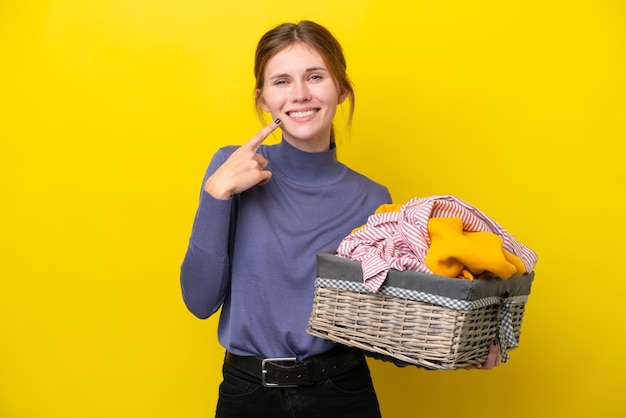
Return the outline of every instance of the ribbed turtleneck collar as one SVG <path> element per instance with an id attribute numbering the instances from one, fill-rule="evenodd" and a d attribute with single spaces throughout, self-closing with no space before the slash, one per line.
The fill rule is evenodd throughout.
<path id="1" fill-rule="evenodd" d="M 331 143 L 330 150 L 321 152 L 306 152 L 296 148 L 283 139 L 278 145 L 268 147 L 268 158 L 271 165 L 271 170 L 276 171 L 294 182 L 302 185 L 321 186 L 321 185 L 333 183 L 344 174 L 346 170 L 346 166 L 336 160 L 335 149 L 335 144 Z"/>

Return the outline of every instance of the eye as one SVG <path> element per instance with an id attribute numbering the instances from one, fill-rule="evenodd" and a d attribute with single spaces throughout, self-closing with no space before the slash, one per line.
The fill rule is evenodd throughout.
<path id="1" fill-rule="evenodd" d="M 324 77 L 322 75 L 316 74 L 312 74 L 309 78 L 314 81 L 318 81 L 323 80 Z"/>
<path id="2" fill-rule="evenodd" d="M 273 85 L 278 86 L 282 86 L 287 84 L 288 83 L 287 80 L 283 79 L 276 79 L 275 81 L 274 79 Z"/>

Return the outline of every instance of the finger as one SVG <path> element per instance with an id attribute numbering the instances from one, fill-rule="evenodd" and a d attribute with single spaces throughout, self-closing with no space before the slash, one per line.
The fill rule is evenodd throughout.
<path id="1" fill-rule="evenodd" d="M 272 173 L 268 171 L 263 171 L 263 176 L 264 178 L 256 185 L 261 186 L 266 184 L 271 180 L 272 174 Z"/>
<path id="2" fill-rule="evenodd" d="M 482 368 L 482 365 L 480 364 L 475 364 L 471 365 L 464 367 L 465 370 L 473 370 Z"/>
<path id="3" fill-rule="evenodd" d="M 490 354 L 487 360 L 482 368 L 488 370 L 492 370 L 495 365 L 495 356 L 492 354 Z"/>
<path id="4" fill-rule="evenodd" d="M 260 169 L 263 170 L 267 167 L 268 163 L 268 161 L 266 158 L 259 154 L 256 154 L 256 156 L 255 160 L 256 160 L 258 164 Z"/>
<path id="5" fill-rule="evenodd" d="M 499 346 L 498 346 L 492 341 L 490 344 L 488 357 L 484 368 L 489 369 L 491 369 L 496 366 L 497 361 L 499 357 Z"/>
<path id="6" fill-rule="evenodd" d="M 252 138 L 246 143 L 241 147 L 244 147 L 256 151 L 266 138 L 280 125 L 281 121 L 278 117 L 276 119 L 262 129 Z"/>
<path id="7" fill-rule="evenodd" d="M 495 366 L 499 366 L 501 363 L 501 349 L 500 345 L 496 342 L 495 341 L 496 351 L 496 361 Z"/>

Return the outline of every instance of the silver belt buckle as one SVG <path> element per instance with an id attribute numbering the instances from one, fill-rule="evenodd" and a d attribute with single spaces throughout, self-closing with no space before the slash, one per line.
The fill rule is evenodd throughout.
<path id="1" fill-rule="evenodd" d="M 270 362 L 294 362 L 298 360 L 294 357 L 292 358 L 267 358 L 262 360 L 261 368 L 262 376 L 262 383 L 264 387 L 269 387 L 273 388 L 280 387 L 298 387 L 294 384 L 284 384 L 267 382 L 267 375 L 266 364 Z"/>

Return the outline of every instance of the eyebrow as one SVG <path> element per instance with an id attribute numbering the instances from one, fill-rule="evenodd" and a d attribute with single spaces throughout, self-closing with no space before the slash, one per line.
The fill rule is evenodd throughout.
<path id="1" fill-rule="evenodd" d="M 306 69 L 304 73 L 309 73 L 319 71 L 323 71 L 327 73 L 329 72 L 325 67 L 321 67 L 317 66 L 319 67 L 311 67 Z M 278 78 L 281 78 L 290 77 L 290 74 L 286 73 L 280 73 L 269 77 L 270 80 Z"/>

